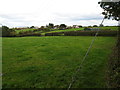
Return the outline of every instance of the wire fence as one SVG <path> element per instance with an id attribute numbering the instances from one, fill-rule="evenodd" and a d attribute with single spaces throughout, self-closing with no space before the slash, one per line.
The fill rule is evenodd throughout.
<path id="1" fill-rule="evenodd" d="M 88 55 L 91 49 L 96 38 L 99 32 L 99 30 L 98 30 L 95 35 L 91 42 L 89 47 L 85 55 L 82 60 L 82 61 L 79 66 L 76 70 L 72 77 L 71 81 L 68 87 L 68 90 L 71 88 L 73 84 L 76 80 L 76 76 L 77 74 L 82 68 L 83 63 Z M 100 25 L 102 25 L 105 19 L 105 17 L 104 17 Z"/>

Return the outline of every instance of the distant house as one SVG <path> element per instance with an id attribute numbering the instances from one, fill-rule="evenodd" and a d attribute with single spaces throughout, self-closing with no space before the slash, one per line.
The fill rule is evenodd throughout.
<path id="1" fill-rule="evenodd" d="M 55 25 L 54 28 L 55 29 L 59 29 L 59 25 Z"/>
<path id="2" fill-rule="evenodd" d="M 73 25 L 73 28 L 80 28 L 79 25 Z"/>

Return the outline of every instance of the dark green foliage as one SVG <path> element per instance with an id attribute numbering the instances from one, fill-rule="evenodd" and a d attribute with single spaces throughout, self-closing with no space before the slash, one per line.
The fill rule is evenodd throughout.
<path id="1" fill-rule="evenodd" d="M 15 30 L 11 29 L 10 29 L 6 26 L 2 26 L 2 36 L 4 37 L 15 36 Z"/>
<path id="2" fill-rule="evenodd" d="M 38 29 L 42 31 L 45 32 L 50 31 L 50 28 L 48 27 L 40 26 L 42 27 Z"/>
<path id="3" fill-rule="evenodd" d="M 114 47 L 114 48 L 109 59 L 108 66 L 107 80 L 108 81 L 107 85 L 109 88 L 113 88 L 120 87 L 120 59 L 117 57 L 119 57 L 118 54 L 119 56 L 118 52 L 118 48 L 116 47 Z"/>
<path id="4" fill-rule="evenodd" d="M 59 27 L 60 30 L 62 30 L 66 29 L 67 26 L 65 24 L 61 24 Z"/>
<path id="5" fill-rule="evenodd" d="M 97 25 L 93 25 L 93 27 L 99 27 Z"/>
<path id="6" fill-rule="evenodd" d="M 118 38 L 117 43 L 115 49 L 116 50 L 112 52 L 114 52 L 112 57 L 111 58 L 109 62 L 111 63 L 108 63 L 109 67 L 108 72 L 108 87 L 113 88 L 120 88 L 120 25 L 119 27 L 118 30 L 119 28 L 117 38 Z M 118 2 L 100 2 L 99 1 L 100 7 L 104 9 L 104 12 L 101 13 L 105 16 L 105 18 L 109 19 L 112 18 L 113 20 L 120 21 L 120 1 Z"/>
<path id="7" fill-rule="evenodd" d="M 17 34 L 18 37 L 29 36 L 41 36 L 41 34 L 39 33 L 35 33 L 32 31 L 25 31 L 23 32 L 19 32 L 18 36 Z"/>
<path id="8" fill-rule="evenodd" d="M 54 24 L 53 23 L 49 23 L 49 26 L 47 26 L 51 29 L 55 28 L 54 27 Z"/>
<path id="9" fill-rule="evenodd" d="M 64 34 L 64 32 L 56 32 L 52 33 L 46 33 L 45 36 L 63 36 Z"/>
<path id="10" fill-rule="evenodd" d="M 56 32 L 50 33 L 46 33 L 45 36 L 95 36 L 95 35 L 97 31 L 71 31 L 67 32 Z M 99 36 L 117 36 L 117 31 L 116 31 L 102 30 L 104 31 L 99 31 L 98 37 Z"/>
<path id="11" fill-rule="evenodd" d="M 72 31 L 70 32 L 65 32 L 64 35 L 67 36 L 95 36 L 95 35 L 97 31 Z M 98 36 L 117 36 L 117 31 L 99 31 Z"/>
<path id="12" fill-rule="evenodd" d="M 8 27 L 6 26 L 2 26 L 2 36 L 9 36 L 10 35 L 10 31 Z"/>
<path id="13" fill-rule="evenodd" d="M 106 18 L 110 19 L 111 17 L 114 21 L 115 20 L 119 21 L 120 19 L 120 1 L 118 2 L 101 2 L 97 3 L 101 5 L 99 6 L 104 9 L 104 13 L 103 11 L 102 13 L 105 17 Z"/>
<path id="14" fill-rule="evenodd" d="M 29 27 L 32 28 L 36 28 L 33 26 Z"/>
<path id="15" fill-rule="evenodd" d="M 81 28 L 84 27 L 80 25 L 77 27 Z"/>

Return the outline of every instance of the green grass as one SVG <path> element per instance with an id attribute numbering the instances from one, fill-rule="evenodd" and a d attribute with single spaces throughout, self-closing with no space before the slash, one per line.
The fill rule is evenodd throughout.
<path id="1" fill-rule="evenodd" d="M 50 31 L 51 33 L 54 32 L 64 32 L 71 31 L 75 31 L 84 30 L 84 28 L 74 28 L 70 29 L 60 30 Z M 48 31 L 47 33 L 49 33 Z"/>
<path id="2" fill-rule="evenodd" d="M 73 28 L 71 29 L 59 30 L 50 31 L 46 32 L 42 32 L 41 34 L 41 35 L 45 35 L 47 33 L 51 33 L 58 32 L 62 32 L 75 31 L 84 30 L 84 28 Z M 40 32 L 42 31 L 37 31 Z M 37 32 L 36 32 L 36 33 L 37 33 Z"/>
<path id="3" fill-rule="evenodd" d="M 15 30 L 17 34 L 20 32 L 31 31 L 37 30 L 35 29 L 23 29 L 21 30 Z"/>
<path id="4" fill-rule="evenodd" d="M 37 31 L 34 33 L 41 33 L 41 35 L 45 35 L 47 33 L 62 32 L 75 31 L 84 30 L 84 26 L 83 28 L 77 28 L 67 29 L 63 30 L 53 29 L 53 31 L 49 31 L 45 32 L 43 31 Z M 103 30 L 111 29 L 112 30 L 118 30 L 118 27 L 113 26 L 110 26 L 106 27 L 91 27 L 94 28 L 99 28 Z M 19 32 L 32 31 L 37 30 L 35 29 L 23 29 L 21 30 L 15 30 L 18 35 Z"/>
<path id="5" fill-rule="evenodd" d="M 99 28 L 103 30 L 108 30 L 106 29 L 110 30 L 108 29 L 113 30 L 118 30 L 118 27 L 114 26 L 109 26 L 107 27 L 92 27 L 95 28 Z"/>
<path id="6" fill-rule="evenodd" d="M 40 35 L 46 35 L 44 34 L 48 33 L 61 32 L 76 31 L 83 30 L 85 29 L 83 28 L 74 28 L 70 29 L 60 30 L 49 31 L 47 32 L 43 32 L 39 31 L 35 33 L 41 32 L 40 33 L 42 34 Z M 110 30 L 108 29 L 113 30 L 118 30 L 118 27 L 113 26 L 109 26 L 107 27 L 91 27 L 94 28 L 100 28 L 102 30 Z"/>
<path id="7" fill-rule="evenodd" d="M 71 78 L 77 68 L 81 62 L 88 48 L 93 37 L 87 37 L 77 36 L 79 37 L 71 36 L 55 36 L 51 37 L 29 37 L 7 38 L 3 38 L 3 88 L 31 88 L 29 87 L 36 88 L 66 88 L 68 87 L 70 82 L 71 82 Z M 106 83 L 105 77 L 105 73 L 107 68 L 106 66 L 109 54 L 111 53 L 111 50 L 115 43 L 116 39 L 113 37 L 97 37 L 93 46 L 88 56 L 83 64 L 83 67 L 78 74 L 78 76 L 77 80 L 73 85 L 72 87 L 91 88 L 101 88 L 105 87 L 105 81 Z"/>
<path id="8" fill-rule="evenodd" d="M 41 35 L 45 35 L 45 33 L 49 33 L 58 32 L 62 32 L 73 31 L 84 30 L 84 28 L 75 28 L 71 29 L 67 29 L 63 30 L 54 29 L 54 31 L 46 31 L 48 32 L 41 31 L 37 31 L 34 33 L 41 33 Z M 18 35 L 19 32 L 32 31 L 37 30 L 35 29 L 23 29 L 21 30 L 15 30 Z"/>

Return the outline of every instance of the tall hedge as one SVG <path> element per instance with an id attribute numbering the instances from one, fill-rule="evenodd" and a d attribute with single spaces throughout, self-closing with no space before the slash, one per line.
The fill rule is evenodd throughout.
<path id="1" fill-rule="evenodd" d="M 95 36 L 95 35 L 97 31 L 71 31 L 69 32 L 65 32 L 64 35 L 67 36 Z M 99 31 L 98 36 L 116 36 L 117 35 L 117 31 Z"/>
<path id="2" fill-rule="evenodd" d="M 2 26 L 2 30 L 1 28 L 2 32 L 2 37 L 6 37 L 15 36 L 15 31 L 12 29 L 10 29 L 6 26 Z"/>

